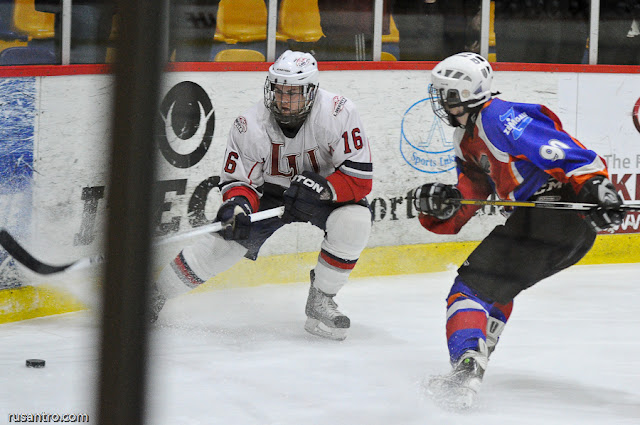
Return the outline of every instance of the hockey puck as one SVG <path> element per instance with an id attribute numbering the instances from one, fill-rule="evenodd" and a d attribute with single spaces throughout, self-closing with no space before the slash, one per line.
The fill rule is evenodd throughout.
<path id="1" fill-rule="evenodd" d="M 27 359 L 26 361 L 26 365 L 27 367 L 36 368 L 41 368 L 45 367 L 45 360 L 39 359 Z"/>

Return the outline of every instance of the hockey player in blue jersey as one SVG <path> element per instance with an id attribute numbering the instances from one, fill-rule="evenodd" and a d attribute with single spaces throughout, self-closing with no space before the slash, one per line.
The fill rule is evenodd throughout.
<path id="1" fill-rule="evenodd" d="M 454 198 L 485 199 L 494 193 L 502 200 L 533 200 L 586 202 L 599 205 L 586 214 L 572 210 L 516 208 L 503 225 L 497 226 L 478 246 L 459 269 L 447 299 L 446 333 L 452 371 L 448 375 L 432 377 L 427 384 L 428 393 L 454 408 L 467 408 L 472 405 L 492 353 L 511 313 L 514 298 L 523 290 L 579 261 L 592 247 L 598 231 L 620 224 L 625 214 L 619 208 L 623 202 L 609 179 L 605 161 L 564 131 L 557 116 L 543 105 L 510 102 L 497 99 L 491 89 L 493 70 L 484 58 L 474 53 L 459 53 L 442 61 L 432 70 L 429 90 L 434 113 L 448 125 L 455 127 L 454 138 L 458 177 L 457 185 L 427 183 L 414 190 L 414 202 L 422 226 L 437 234 L 455 234 L 465 225 L 480 207 L 455 204 Z"/>

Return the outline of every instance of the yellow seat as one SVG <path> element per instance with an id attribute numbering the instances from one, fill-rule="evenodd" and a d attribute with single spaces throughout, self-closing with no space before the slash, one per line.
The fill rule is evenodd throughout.
<path id="1" fill-rule="evenodd" d="M 385 35 L 382 35 L 382 43 L 398 43 L 400 38 L 399 31 L 396 25 L 392 15 L 390 17 L 390 22 L 389 27 L 390 33 Z"/>
<path id="2" fill-rule="evenodd" d="M 322 29 L 319 9 L 318 0 L 282 0 L 279 12 L 277 39 L 284 40 L 292 39 L 298 42 L 315 42 L 324 36 Z"/>
<path id="3" fill-rule="evenodd" d="M 0 40 L 0 52 L 1 52 L 6 49 L 13 47 L 25 47 L 29 44 L 25 41 L 13 40 L 8 41 Z"/>
<path id="4" fill-rule="evenodd" d="M 255 50 L 245 49 L 226 49 L 217 53 L 213 61 L 220 62 L 265 62 L 266 60 L 265 56 L 260 52 Z"/>
<path id="5" fill-rule="evenodd" d="M 119 25 L 120 18 L 118 14 L 114 14 L 112 18 L 112 23 L 111 30 L 109 38 L 109 42 L 110 46 L 114 46 L 117 41 L 119 32 Z M 115 63 L 116 59 L 116 47 L 108 47 L 106 55 L 106 63 Z"/>
<path id="6" fill-rule="evenodd" d="M 381 61 L 397 61 L 397 59 L 392 53 L 386 52 L 382 51 L 384 52 L 381 52 Z"/>
<path id="7" fill-rule="evenodd" d="M 54 37 L 54 24 L 55 14 L 36 11 L 34 0 L 14 0 L 13 25 L 14 30 L 27 35 L 30 39 L 45 39 Z"/>
<path id="8" fill-rule="evenodd" d="M 489 37 L 489 47 L 488 58 L 487 58 L 489 62 L 497 62 L 496 45 L 495 22 L 495 1 L 490 1 L 490 14 Z"/>
<path id="9" fill-rule="evenodd" d="M 214 40 L 224 42 L 228 44 L 235 44 L 239 42 L 247 42 L 262 41 L 266 40 L 267 24 L 267 8 L 264 0 L 221 0 L 218 6 L 216 29 Z"/>

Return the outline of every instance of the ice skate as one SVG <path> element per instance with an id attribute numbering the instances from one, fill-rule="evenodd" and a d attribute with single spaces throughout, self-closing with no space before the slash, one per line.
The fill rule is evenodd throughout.
<path id="1" fill-rule="evenodd" d="M 488 363 L 487 347 L 484 340 L 479 340 L 479 346 L 478 351 L 469 350 L 462 355 L 449 374 L 441 376 L 435 376 L 430 378 L 427 384 L 427 392 L 438 405 L 450 410 L 465 410 L 471 408 L 474 404 L 478 392 Z"/>
<path id="2" fill-rule="evenodd" d="M 322 337 L 337 340 L 345 340 L 347 331 L 350 326 L 350 319 L 338 310 L 338 306 L 333 299 L 334 295 L 326 294 L 315 287 L 314 284 L 315 275 L 313 269 L 311 272 L 311 283 L 305 311 L 308 318 L 304 326 L 305 330 L 312 334 Z"/>

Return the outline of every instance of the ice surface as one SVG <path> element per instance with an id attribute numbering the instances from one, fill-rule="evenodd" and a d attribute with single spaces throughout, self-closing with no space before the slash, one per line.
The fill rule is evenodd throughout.
<path id="1" fill-rule="evenodd" d="M 452 272 L 352 280 L 336 297 L 341 309 L 352 318 L 352 326 L 347 340 L 340 342 L 319 339 L 303 331 L 307 283 L 275 285 L 194 293 L 169 301 L 151 334 L 147 423 L 152 424 L 271 424 L 275 425 L 434 424 L 640 424 L 640 264 L 573 267 L 522 293 L 516 300 L 513 315 L 490 362 L 476 409 L 461 414 L 443 411 L 426 398 L 422 385 L 427 376 L 448 371 L 444 325 L 446 296 L 454 276 Z M 94 401 L 98 372 L 99 331 L 96 312 L 87 311 L 0 325 L 0 424 L 11 414 L 46 413 L 87 413 L 95 424 Z M 25 368 L 26 358 L 44 358 L 47 362 L 45 369 Z"/>

